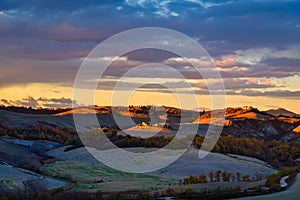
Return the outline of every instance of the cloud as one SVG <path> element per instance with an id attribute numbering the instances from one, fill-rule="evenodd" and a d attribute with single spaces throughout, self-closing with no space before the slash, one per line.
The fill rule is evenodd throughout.
<path id="1" fill-rule="evenodd" d="M 259 79 L 261 80 L 255 79 L 257 80 L 249 79 L 239 79 L 236 78 L 232 79 L 224 79 L 223 82 L 226 90 L 231 90 L 250 89 L 257 89 L 262 88 L 260 89 L 273 88 L 277 86 L 273 85 L 269 79 Z"/>
<path id="2" fill-rule="evenodd" d="M 224 94 L 231 96 L 231 95 L 236 96 L 240 96 L 259 97 L 257 96 L 266 97 L 273 97 L 285 99 L 300 99 L 300 91 L 281 90 L 267 91 L 257 91 L 248 89 L 242 90 L 238 92 L 234 90 L 228 90 L 224 92 L 225 91 L 219 90 L 213 90 L 198 89 L 194 90 L 177 90 L 176 93 L 188 94 L 207 95 L 226 95 Z M 172 93 L 172 91 L 167 89 L 162 90 L 160 89 L 140 89 L 137 91 L 144 92 L 149 92 L 168 93 Z"/>
<path id="3" fill-rule="evenodd" d="M 166 81 L 166 79 L 157 79 L 153 80 L 149 79 L 143 80 L 142 79 L 136 80 L 131 80 L 130 78 L 126 80 L 128 81 L 121 81 L 116 79 L 114 80 L 103 80 L 99 83 L 98 90 L 124 90 L 145 89 L 160 89 L 164 90 L 168 88 L 179 89 L 183 89 L 190 85 L 193 86 L 193 84 L 186 81 L 179 81 L 181 80 L 173 81 Z M 115 88 L 116 84 L 118 84 L 118 88 L 117 89 Z"/>
<path id="4" fill-rule="evenodd" d="M 201 10 L 211 8 L 209 7 L 221 6 L 225 4 L 230 3 L 230 1 L 221 1 L 215 2 L 217 1 L 197 0 L 163 0 L 159 1 L 155 0 L 125 0 L 125 3 L 130 6 L 135 7 L 139 7 L 139 9 L 149 10 L 155 15 L 159 17 L 167 18 L 172 17 L 177 17 L 182 15 L 178 13 L 182 13 L 182 9 L 180 10 L 179 11 L 178 7 L 192 10 L 195 9 L 199 9 Z"/>
<path id="5" fill-rule="evenodd" d="M 1 101 L 3 105 L 5 105 L 10 106 L 11 104 L 9 100 L 5 99 L 1 99 L 0 101 Z"/>
<path id="6" fill-rule="evenodd" d="M 227 68 L 222 68 L 220 67 L 215 69 L 215 71 L 224 72 L 230 72 L 228 73 L 237 72 L 244 72 L 250 70 L 246 67 L 242 67 L 234 66 L 235 67 Z"/>
<path id="7" fill-rule="evenodd" d="M 285 98 L 300 99 L 300 91 L 281 90 L 267 91 L 259 91 L 247 90 L 243 90 L 239 93 L 237 93 L 232 91 L 230 94 L 231 95 L 235 95 L 252 96 L 257 96 L 272 97 Z"/>
<path id="8" fill-rule="evenodd" d="M 157 16 L 158 17 L 168 18 L 171 17 L 177 17 L 180 15 L 174 11 L 171 10 L 169 4 L 174 2 L 176 1 L 168 1 L 164 0 L 162 1 L 150 0 L 144 1 L 146 0 L 125 0 L 125 3 L 130 6 L 137 7 L 137 5 L 140 9 L 147 10 L 151 10 L 153 14 Z M 139 15 L 142 17 L 144 17 L 144 15 Z"/>
<path id="9" fill-rule="evenodd" d="M 49 98 L 41 97 L 36 100 L 40 103 L 41 106 L 51 108 L 68 108 L 72 107 L 72 103 L 73 104 L 77 106 L 76 101 L 75 101 L 70 98 L 60 97 L 62 98 Z"/>
<path id="10" fill-rule="evenodd" d="M 65 97 L 59 98 L 45 98 L 41 97 L 37 99 L 38 101 L 42 102 L 46 102 L 61 103 L 65 103 L 63 104 L 67 103 L 71 104 L 73 101 L 69 98 L 63 98 Z"/>
<path id="11" fill-rule="evenodd" d="M 286 58 L 268 58 L 262 61 L 265 65 L 275 66 L 279 67 L 283 67 L 286 66 L 295 68 L 300 66 L 300 58 L 288 58 L 284 57 Z"/>
<path id="12" fill-rule="evenodd" d="M 221 67 L 235 66 L 239 64 L 238 63 L 236 57 L 233 55 L 225 55 L 227 56 L 222 56 L 220 59 L 215 61 L 216 66 Z"/>
<path id="13" fill-rule="evenodd" d="M 27 83 L 72 83 L 75 78 L 77 70 L 81 64 L 81 60 L 63 61 L 54 61 L 32 60 L 12 60 L 8 61 L 2 61 L 2 66 L 0 63 L 0 68 L 1 72 L 0 77 L 0 85 L 4 85 L 22 83 L 26 84 Z M 14 66 L 12 67 L 6 67 L 8 66 Z"/>
<path id="14" fill-rule="evenodd" d="M 3 99 L 1 100 L 4 104 L 5 105 L 10 105 L 26 107 L 30 107 L 35 108 L 39 106 L 39 104 L 37 100 L 30 96 L 27 97 L 20 100 L 7 100 Z"/>
<path id="15" fill-rule="evenodd" d="M 193 58 L 171 57 L 164 61 L 163 60 L 163 64 L 173 66 L 192 66 L 193 64 L 197 64 L 197 65 L 202 67 L 205 68 L 213 68 L 215 67 L 213 62 L 208 58 L 210 57 L 197 58 Z"/>
<path id="16" fill-rule="evenodd" d="M 103 37 L 103 32 L 96 30 L 94 31 L 90 31 L 84 27 L 77 27 L 68 23 L 65 22 L 55 25 L 48 30 L 47 31 L 47 38 L 51 40 L 60 41 L 71 41 L 92 40 L 92 39 L 96 40 L 102 37 Z"/>
<path id="17" fill-rule="evenodd" d="M 238 62 L 252 65 L 259 64 L 266 60 L 274 58 L 277 59 L 300 59 L 299 53 L 300 49 L 300 46 L 290 46 L 283 49 L 277 50 L 278 49 L 266 48 L 256 48 L 244 50 L 237 50 L 236 53 L 236 59 Z"/>
<path id="18" fill-rule="evenodd" d="M 299 21 L 300 15 L 299 11 L 300 1 L 248 1 L 238 0 L 234 1 L 204 0 L 148 0 L 107 1 L 81 0 L 72 3 L 55 0 L 36 1 L 32 0 L 24 1 L 18 1 L 2 0 L 0 6 L 0 84 L 40 82 L 72 83 L 83 59 L 98 43 L 111 36 L 125 30 L 145 26 L 157 26 L 174 29 L 194 38 L 199 38 L 198 42 L 215 58 L 217 67 L 224 79 L 244 78 L 248 79 L 252 78 L 287 77 L 300 74 L 299 61 L 300 44 Z M 143 52 L 133 52 L 123 56 L 126 60 L 116 60 L 107 71 L 106 75 L 119 77 L 133 67 L 143 63 L 152 62 L 158 62 L 172 66 L 188 79 L 201 78 L 190 66 L 187 59 L 182 59 L 170 52 L 165 53 L 148 50 Z M 250 83 L 235 83 L 241 87 L 262 87 Z M 161 71 L 158 75 L 168 76 Z M 198 60 L 193 62 L 201 62 L 205 66 L 205 62 Z"/>
<path id="19" fill-rule="evenodd" d="M 76 103 L 74 104 L 77 105 L 76 102 L 69 98 L 61 97 L 63 98 L 50 98 L 40 97 L 36 99 L 33 97 L 29 96 L 20 100 L 12 100 L 2 99 L 0 100 L 4 105 L 9 106 L 16 106 L 29 107 L 36 108 L 42 106 L 42 107 L 53 108 L 68 108 L 72 107 L 72 103 Z"/>
<path id="20" fill-rule="evenodd" d="M 165 93 L 168 88 L 172 88 L 178 90 L 193 90 L 198 91 L 196 90 L 202 91 L 207 90 L 208 86 L 212 90 L 222 90 L 222 86 L 224 85 L 224 89 L 229 92 L 242 90 L 249 89 L 262 89 L 275 88 L 279 88 L 282 86 L 277 86 L 269 79 L 263 78 L 259 79 L 253 78 L 248 79 L 246 78 L 240 79 L 236 78 L 232 79 L 214 80 L 207 81 L 203 80 L 187 80 L 167 81 L 164 79 L 153 81 L 148 79 L 144 80 L 140 79 L 140 80 L 133 79 L 129 79 L 121 81 L 114 79 L 109 79 L 103 80 L 99 83 L 98 90 L 114 90 L 117 83 L 119 85 L 118 90 L 133 90 L 137 88 L 140 91 L 152 91 Z"/>

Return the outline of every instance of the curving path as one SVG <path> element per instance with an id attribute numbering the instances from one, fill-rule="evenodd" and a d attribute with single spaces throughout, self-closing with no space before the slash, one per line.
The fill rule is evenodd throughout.
<path id="1" fill-rule="evenodd" d="M 300 173 L 299 173 L 296 178 L 295 183 L 286 190 L 285 190 L 281 192 L 271 194 L 267 195 L 258 196 L 241 198 L 239 199 L 246 200 L 278 200 L 282 199 L 287 200 L 299 200 L 300 198 Z"/>

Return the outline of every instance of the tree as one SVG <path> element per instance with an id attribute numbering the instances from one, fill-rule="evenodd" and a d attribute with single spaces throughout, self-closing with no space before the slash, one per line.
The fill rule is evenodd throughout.
<path id="1" fill-rule="evenodd" d="M 227 182 L 227 171 L 225 169 L 222 173 L 222 180 L 223 182 Z"/>
<path id="2" fill-rule="evenodd" d="M 227 175 L 226 179 L 227 177 L 227 182 L 230 182 L 231 176 L 232 178 L 232 173 L 228 172 Z"/>
<path id="3" fill-rule="evenodd" d="M 196 184 L 198 182 L 198 178 L 191 175 L 190 174 L 189 180 L 190 184 Z"/>
<path id="4" fill-rule="evenodd" d="M 250 179 L 250 174 L 247 173 L 243 178 L 243 181 L 247 181 L 247 183 Z"/>
<path id="5" fill-rule="evenodd" d="M 232 174 L 233 173 L 227 172 L 225 169 L 222 173 L 222 178 L 223 182 L 229 182 Z"/>
<path id="6" fill-rule="evenodd" d="M 179 181 L 179 185 L 183 185 L 183 180 L 181 178 Z"/>
<path id="7" fill-rule="evenodd" d="M 189 179 L 190 180 L 189 178 L 185 178 L 183 181 L 183 185 L 191 184 L 190 183 Z"/>
<path id="8" fill-rule="evenodd" d="M 237 180 L 240 181 L 240 172 L 238 170 L 236 173 Z"/>
<path id="9" fill-rule="evenodd" d="M 235 180 L 235 174 L 232 174 L 231 177 L 231 181 L 234 182 Z"/>
<path id="10" fill-rule="evenodd" d="M 220 178 L 222 171 L 221 170 L 217 170 L 215 173 L 215 178 L 216 182 L 220 182 Z"/>
<path id="11" fill-rule="evenodd" d="M 278 168 L 279 166 L 279 161 L 276 159 L 274 159 L 272 163 L 274 167 Z"/>
<path id="12" fill-rule="evenodd" d="M 213 182 L 214 180 L 214 173 L 215 172 L 211 171 L 209 173 L 210 182 Z"/>
<path id="13" fill-rule="evenodd" d="M 199 177 L 199 182 L 202 183 L 208 183 L 207 179 L 205 174 L 201 174 Z"/>

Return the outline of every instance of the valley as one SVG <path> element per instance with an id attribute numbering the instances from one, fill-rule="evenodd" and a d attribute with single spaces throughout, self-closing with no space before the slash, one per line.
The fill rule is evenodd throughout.
<path id="1" fill-rule="evenodd" d="M 242 190 L 265 186 L 268 175 L 275 174 L 280 169 L 287 166 L 295 166 L 300 155 L 298 129 L 300 122 L 299 116 L 283 113 L 276 116 L 267 111 L 260 111 L 254 108 L 230 108 L 226 109 L 225 123 L 220 137 L 212 152 L 202 159 L 198 158 L 198 148 L 200 148 L 209 124 L 217 125 L 210 121 L 211 112 L 219 111 L 207 111 L 198 113 L 194 111 L 181 111 L 175 108 L 165 108 L 166 113 L 160 112 L 153 117 L 146 107 L 139 107 L 132 109 L 127 113 L 125 108 L 95 107 L 95 109 L 85 108 L 65 111 L 53 114 L 44 114 L 13 112 L 6 109 L 0 111 L 0 131 L 1 191 L 8 196 L 12 193 L 16 193 L 29 196 L 37 192 L 54 191 L 59 193 L 66 190 L 70 194 L 84 193 L 95 194 L 100 193 L 108 198 L 114 193 L 121 195 L 125 192 L 131 192 L 133 196 L 141 194 L 147 195 L 168 194 L 169 189 L 177 193 L 185 192 L 189 187 L 194 191 L 212 190 L 217 187 L 226 188 L 242 188 Z M 141 174 L 134 174 L 113 169 L 104 165 L 93 157 L 82 144 L 80 138 L 76 133 L 72 115 L 96 115 L 101 126 L 101 130 L 95 125 L 96 134 L 104 134 L 117 146 L 131 152 L 151 152 L 168 144 L 175 137 L 180 121 L 185 126 L 198 126 L 196 136 L 192 144 L 184 154 L 178 160 L 166 167 L 153 172 Z M 229 182 L 219 181 L 199 184 L 182 185 L 182 181 L 191 176 L 197 176 L 204 174 L 208 180 L 210 172 L 225 171 L 231 174 L 239 173 L 242 177 L 249 174 L 249 181 L 238 180 L 237 177 L 231 177 Z M 124 124 L 127 129 L 121 130 L 114 120 L 112 111 L 125 121 L 131 118 L 134 124 Z M 176 138 L 176 142 L 182 145 L 187 135 L 180 138 Z M 186 118 L 181 119 L 181 112 L 185 112 Z"/>

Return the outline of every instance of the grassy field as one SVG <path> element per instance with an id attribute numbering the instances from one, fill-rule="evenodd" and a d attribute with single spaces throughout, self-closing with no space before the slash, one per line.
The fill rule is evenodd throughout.
<path id="1" fill-rule="evenodd" d="M 137 174 L 127 173 L 115 170 L 100 164 L 86 164 L 82 162 L 72 161 L 57 161 L 56 163 L 47 165 L 45 167 L 48 171 L 55 175 L 64 176 L 68 176 L 77 181 L 77 184 L 73 190 L 78 191 L 90 191 L 90 192 L 99 190 L 104 191 L 115 191 L 138 190 L 145 190 L 143 191 L 162 189 L 162 188 L 174 185 L 179 182 L 173 179 L 162 178 L 155 176 L 144 174 Z"/>
<path id="2" fill-rule="evenodd" d="M 55 175 L 58 175 L 62 177 L 67 176 L 77 181 L 78 184 L 75 186 L 74 190 L 95 191 L 99 190 L 104 191 L 147 190 L 152 190 L 163 189 L 163 187 L 167 187 L 178 184 L 180 179 L 186 178 L 190 175 L 199 175 L 202 173 L 208 174 L 211 170 L 215 171 L 219 169 L 234 173 L 238 171 L 243 175 L 249 172 L 253 178 L 257 172 L 265 175 L 275 173 L 275 170 L 261 161 L 245 157 L 241 159 L 224 155 L 222 154 L 210 153 L 205 159 L 199 160 L 197 152 L 188 152 L 175 162 L 167 167 L 157 171 L 144 174 L 135 174 L 122 172 L 108 167 L 98 162 L 89 154 L 85 148 L 80 148 L 72 150 L 73 151 L 64 152 L 64 148 L 58 148 L 48 153 L 60 160 L 52 164 L 45 165 L 46 170 Z M 133 152 L 137 148 L 132 148 Z"/>
<path id="3" fill-rule="evenodd" d="M 264 176 L 276 173 L 276 170 L 262 161 L 252 158 L 244 156 L 240 158 L 237 156 L 232 155 L 228 156 L 223 154 L 215 153 L 209 153 L 204 159 L 199 159 L 197 151 L 193 152 L 188 152 L 186 153 L 176 161 L 167 167 L 152 173 L 152 174 L 167 177 L 178 179 L 189 177 L 189 175 L 199 175 L 203 173 L 208 175 L 210 171 L 225 170 L 232 173 L 240 172 L 242 176 L 248 173 L 253 177 L 255 177 L 256 172 Z"/>
<path id="4" fill-rule="evenodd" d="M 2 165 L 4 164 L 0 165 L 0 185 L 5 188 L 4 191 L 8 191 L 15 192 L 23 190 L 28 183 L 32 181 L 36 181 L 36 183 L 50 190 L 62 187 L 67 186 L 69 183 L 51 178 L 44 177 L 31 171 L 15 167 L 13 167 L 9 165 Z"/>
<path id="5" fill-rule="evenodd" d="M 33 166 L 37 169 L 41 170 L 42 171 L 43 170 L 43 166 L 41 164 L 38 159 L 38 156 L 30 151 L 30 149 L 23 146 L 11 143 L 0 137 L 0 156 L 1 154 L 0 160 L 6 161 L 8 163 L 17 166 L 29 166 L 27 167 Z"/>

